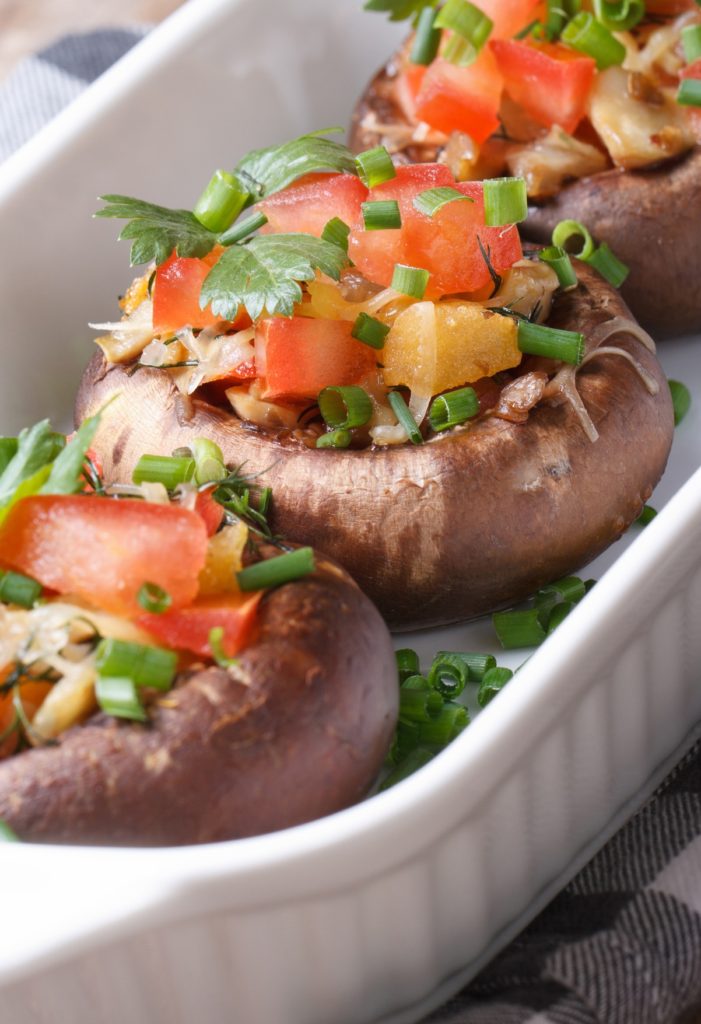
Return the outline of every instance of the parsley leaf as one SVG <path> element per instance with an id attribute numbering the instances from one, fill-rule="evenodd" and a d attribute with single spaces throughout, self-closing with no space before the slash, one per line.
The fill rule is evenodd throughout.
<path id="1" fill-rule="evenodd" d="M 129 220 L 118 238 L 133 240 L 131 251 L 131 265 L 145 264 L 154 261 L 158 264 L 164 263 L 175 249 L 179 256 L 192 257 L 202 257 L 212 250 L 217 241 L 217 235 L 203 227 L 191 211 L 167 208 L 122 195 L 111 194 L 100 197 L 107 205 L 96 213 L 96 217 L 123 218 Z"/>
<path id="2" fill-rule="evenodd" d="M 253 320 L 257 319 L 265 309 L 269 315 L 278 314 L 292 316 L 295 303 L 301 301 L 302 294 L 299 282 L 314 279 L 316 269 L 337 280 L 348 261 L 347 254 L 336 245 L 307 234 L 291 233 L 256 236 L 245 244 L 237 244 L 226 250 L 204 280 L 199 302 L 203 308 L 210 302 L 213 314 L 229 320 L 234 319 L 239 305 L 243 304 Z"/>
<path id="3" fill-rule="evenodd" d="M 412 19 L 415 26 L 421 12 L 424 8 L 437 6 L 438 0 L 366 0 L 364 6 L 365 10 L 388 13 L 390 21 L 400 21 Z"/>
<path id="4" fill-rule="evenodd" d="M 324 171 L 344 172 L 357 174 L 354 157 L 345 145 L 324 137 L 328 133 L 342 130 L 333 128 L 307 134 L 282 144 L 253 151 L 241 160 L 233 172 L 257 200 L 283 189 L 303 175 Z"/>

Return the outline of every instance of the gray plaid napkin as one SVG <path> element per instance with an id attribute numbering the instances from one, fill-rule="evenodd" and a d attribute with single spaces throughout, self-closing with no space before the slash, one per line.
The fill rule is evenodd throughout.
<path id="1" fill-rule="evenodd" d="M 701 1024 L 701 744 L 694 747 L 640 812 L 622 829 L 540 916 L 459 995 L 426 1020 L 425 1024 Z M 0 88 L 0 161 L 10 154 L 141 38 L 148 29 L 137 27 L 130 29 L 110 29 L 66 37 L 20 64 Z"/>

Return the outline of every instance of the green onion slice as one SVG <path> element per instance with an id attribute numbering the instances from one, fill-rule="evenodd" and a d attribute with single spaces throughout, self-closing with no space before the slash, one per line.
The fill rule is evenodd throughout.
<path id="1" fill-rule="evenodd" d="M 499 612 L 493 614 L 492 621 L 497 636 L 503 648 L 508 649 L 537 646 L 546 638 L 546 634 L 540 621 L 538 608 L 522 610 Z"/>
<path id="2" fill-rule="evenodd" d="M 351 333 L 352 337 L 373 348 L 378 350 L 383 348 L 386 336 L 390 331 L 390 326 L 362 311 L 355 320 Z"/>
<path id="3" fill-rule="evenodd" d="M 549 246 L 539 252 L 539 259 L 549 265 L 556 273 L 560 287 L 566 290 L 576 286 L 578 280 L 569 255 L 561 246 Z"/>
<path id="4" fill-rule="evenodd" d="M 435 27 L 434 22 L 436 14 L 434 6 L 427 6 L 420 12 L 417 23 L 416 32 L 409 59 L 412 64 L 428 66 L 437 55 L 442 35 L 440 28 Z"/>
<path id="5" fill-rule="evenodd" d="M 681 38 L 685 60 L 689 64 L 693 63 L 701 57 L 701 25 L 696 24 L 685 27 L 681 33 Z"/>
<path id="6" fill-rule="evenodd" d="M 501 690 L 513 677 L 513 671 L 505 667 L 492 667 L 485 674 L 482 680 L 477 696 L 477 701 L 480 707 L 484 708 Z"/>
<path id="7" fill-rule="evenodd" d="M 442 695 L 448 697 L 456 697 L 461 694 L 470 677 L 470 670 L 468 665 L 460 655 L 455 653 L 443 653 L 436 656 L 428 672 L 428 683 Z"/>
<path id="8" fill-rule="evenodd" d="M 400 682 L 402 682 L 409 677 L 416 675 L 420 672 L 420 664 L 418 654 L 412 649 L 398 649 L 395 654 Z"/>
<path id="9" fill-rule="evenodd" d="M 296 580 L 314 572 L 315 568 L 314 553 L 312 547 L 303 547 L 290 552 L 248 566 L 236 574 L 239 587 L 242 591 L 252 591 L 272 588 Z"/>
<path id="10" fill-rule="evenodd" d="M 448 655 L 459 657 L 467 665 L 470 674 L 470 678 L 476 681 L 480 681 L 488 669 L 496 667 L 496 658 L 491 654 L 476 652 L 455 652 L 439 651 L 435 657 L 438 658 Z"/>
<path id="11" fill-rule="evenodd" d="M 195 217 L 204 227 L 213 232 L 218 233 L 225 231 L 237 218 L 250 198 L 250 193 L 244 190 L 235 176 L 224 170 L 217 170 L 197 201 L 193 211 Z"/>
<path id="12" fill-rule="evenodd" d="M 435 755 L 433 751 L 423 747 L 414 747 L 407 755 L 387 777 L 385 778 L 380 787 L 380 791 L 384 791 L 409 777 L 432 760 Z"/>
<path id="13" fill-rule="evenodd" d="M 571 247 L 568 251 L 577 258 L 586 262 L 593 253 L 595 248 L 593 240 L 589 231 L 582 223 L 574 220 L 562 220 L 556 226 L 552 235 L 552 245 L 559 248 L 567 249 L 567 243 L 578 236 L 582 238 L 582 246 L 580 251 L 574 251 Z"/>
<path id="14" fill-rule="evenodd" d="M 0 842 L 20 842 L 19 838 L 11 828 L 4 820 L 0 819 Z"/>
<path id="15" fill-rule="evenodd" d="M 350 226 L 337 216 L 328 221 L 323 230 L 321 235 L 321 239 L 337 246 L 347 253 L 348 251 L 348 242 L 350 231 Z"/>
<path id="16" fill-rule="evenodd" d="M 109 638 L 103 638 L 96 649 L 96 664 L 100 677 L 128 678 L 138 687 L 147 687 L 163 691 L 170 690 L 176 674 L 178 657 L 177 653 L 160 647 L 150 646 Z"/>
<path id="17" fill-rule="evenodd" d="M 500 226 L 518 223 L 526 219 L 528 210 L 526 184 L 524 178 L 507 177 L 484 180 L 483 187 L 485 222 L 487 226 Z"/>
<path id="18" fill-rule="evenodd" d="M 388 150 L 383 146 L 379 146 L 365 151 L 355 156 L 355 162 L 359 177 L 368 188 L 372 188 L 396 177 L 396 170 Z"/>
<path id="19" fill-rule="evenodd" d="M 18 449 L 18 439 L 15 437 L 0 437 L 0 473 L 1 475 L 17 453 Z"/>
<path id="20" fill-rule="evenodd" d="M 244 239 L 265 225 L 268 221 L 267 215 L 259 211 L 241 221 L 235 224 L 228 230 L 219 236 L 218 242 L 222 245 L 228 247 Z"/>
<path id="21" fill-rule="evenodd" d="M 192 442 L 192 451 L 195 463 L 195 481 L 200 486 L 225 479 L 228 474 L 221 449 L 216 443 L 207 438 L 199 437 Z"/>
<path id="22" fill-rule="evenodd" d="M 597 20 L 612 32 L 621 32 L 628 31 L 641 21 L 645 14 L 645 5 L 644 0 L 594 0 L 594 12 Z"/>
<path id="23" fill-rule="evenodd" d="M 349 447 L 353 437 L 348 429 L 334 429 L 321 434 L 316 440 L 315 448 L 329 448 L 344 449 Z"/>
<path id="24" fill-rule="evenodd" d="M 402 224 L 398 201 L 394 200 L 380 200 L 362 203 L 361 208 L 365 230 L 371 231 L 377 230 L 400 229 Z"/>
<path id="25" fill-rule="evenodd" d="M 567 23 L 581 8 L 581 0 L 547 0 L 547 14 L 545 25 L 533 34 L 539 38 L 546 37 L 550 42 L 559 38 L 563 29 Z"/>
<path id="26" fill-rule="evenodd" d="M 441 694 L 431 687 L 424 688 L 405 685 L 400 690 L 399 719 L 404 722 L 415 723 L 428 722 L 432 716 L 440 712 L 444 703 Z M 411 677 L 419 680 L 423 677 Z"/>
<path id="27" fill-rule="evenodd" d="M 549 616 L 547 624 L 547 634 L 550 635 L 559 626 L 575 607 L 574 602 L 562 602 L 555 606 Z"/>
<path id="28" fill-rule="evenodd" d="M 461 424 L 479 413 L 479 399 L 473 388 L 467 387 L 437 396 L 433 401 L 429 410 L 429 421 L 433 431 L 440 432 Z"/>
<path id="29" fill-rule="evenodd" d="M 194 458 L 151 455 L 142 455 L 133 471 L 132 478 L 136 485 L 146 482 L 154 482 L 161 483 L 169 490 L 173 490 L 179 485 L 192 479 L 195 473 L 195 462 Z"/>
<path id="30" fill-rule="evenodd" d="M 446 701 L 440 711 L 425 722 L 420 723 L 418 729 L 418 741 L 421 746 L 434 747 L 441 750 L 456 738 L 466 727 L 469 723 L 469 713 L 465 706 L 454 702 Z"/>
<path id="31" fill-rule="evenodd" d="M 592 266 L 614 287 L 619 288 L 624 282 L 628 276 L 629 272 L 628 266 L 618 259 L 606 243 L 602 243 L 586 261 Z"/>
<path id="32" fill-rule="evenodd" d="M 394 268 L 391 286 L 394 290 L 418 300 L 423 299 L 430 276 L 427 270 L 397 263 Z"/>
<path id="33" fill-rule="evenodd" d="M 658 514 L 657 510 L 653 507 L 645 504 L 642 511 L 636 520 L 636 524 L 642 527 L 647 526 Z"/>
<path id="34" fill-rule="evenodd" d="M 468 0 L 447 0 L 436 16 L 434 22 L 434 27 L 451 30 L 455 34 L 449 41 L 444 53 L 446 59 L 458 64 L 468 64 L 473 62 L 489 37 L 494 23 L 476 6 Z"/>
<path id="35" fill-rule="evenodd" d="M 425 190 L 413 198 L 413 204 L 414 208 L 427 216 L 432 217 L 446 205 L 455 201 L 465 201 L 474 202 L 473 198 L 465 195 L 457 189 L 447 186 L 441 186 Z"/>
<path id="36" fill-rule="evenodd" d="M 373 410 L 372 401 L 363 388 L 353 385 L 346 386 L 328 386 L 319 393 L 318 400 L 319 409 L 324 420 L 330 427 L 349 430 L 366 424 L 370 418 Z"/>
<path id="37" fill-rule="evenodd" d="M 517 343 L 521 352 L 553 359 L 576 365 L 580 364 L 584 356 L 585 348 L 584 334 L 578 332 L 556 329 L 524 320 L 519 320 L 518 325 Z"/>
<path id="38" fill-rule="evenodd" d="M 670 379 L 668 382 L 673 404 L 675 426 L 679 425 L 688 413 L 691 403 L 691 395 L 689 390 L 686 385 L 679 381 Z"/>
<path id="39" fill-rule="evenodd" d="M 387 394 L 390 405 L 396 416 L 401 426 L 403 426 L 409 438 L 413 444 L 420 444 L 424 442 L 419 428 L 406 402 L 401 394 L 397 391 L 391 391 Z"/>
<path id="40" fill-rule="evenodd" d="M 677 102 L 682 105 L 693 106 L 697 107 L 701 106 L 701 79 L 686 78 L 681 81 L 677 95 Z"/>
<path id="41" fill-rule="evenodd" d="M 217 665 L 224 668 L 235 666 L 238 662 L 237 658 L 227 656 L 223 645 L 224 635 L 224 631 L 223 627 L 214 627 L 210 630 L 208 640 L 210 649 L 213 658 Z"/>
<path id="42" fill-rule="evenodd" d="M 106 713 L 115 717 L 145 722 L 149 719 L 140 698 L 137 687 L 133 679 L 126 677 L 109 676 L 107 677 L 99 676 L 95 685 L 96 699 L 101 709 Z"/>
<path id="43" fill-rule="evenodd" d="M 0 601 L 6 604 L 10 604 L 29 609 L 33 607 L 40 597 L 43 589 L 42 584 L 27 576 L 9 571 L 0 573 Z"/>
<path id="44" fill-rule="evenodd" d="M 590 13 L 585 11 L 580 11 L 569 23 L 561 33 L 561 39 L 571 47 L 595 59 L 598 70 L 604 70 L 610 66 L 622 64 L 626 54 L 626 48 L 612 35 L 611 31 L 607 28 Z"/>
<path id="45" fill-rule="evenodd" d="M 172 603 L 172 598 L 163 588 L 153 583 L 145 582 L 138 591 L 137 600 L 140 606 L 147 612 L 154 614 L 162 614 L 169 609 Z"/>

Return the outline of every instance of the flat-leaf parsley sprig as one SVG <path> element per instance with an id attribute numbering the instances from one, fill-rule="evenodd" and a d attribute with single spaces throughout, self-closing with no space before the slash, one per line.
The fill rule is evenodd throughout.
<path id="1" fill-rule="evenodd" d="M 225 250 L 205 280 L 200 297 L 200 304 L 203 309 L 211 302 L 213 314 L 232 320 L 241 304 L 254 321 L 264 312 L 290 316 L 302 296 L 300 282 L 313 279 L 317 270 L 336 280 L 349 261 L 345 250 L 333 242 L 303 233 L 274 234 L 258 236 L 232 226 L 247 206 L 286 187 L 303 175 L 324 171 L 357 173 L 354 157 L 345 146 L 325 137 L 331 129 L 302 136 L 277 146 L 254 151 L 243 158 L 232 172 L 218 172 L 208 187 L 208 215 L 212 213 L 212 201 L 217 204 L 217 188 L 226 192 L 226 205 L 235 210 L 234 215 L 218 233 L 205 226 L 194 212 L 182 209 L 172 209 L 122 195 L 111 194 L 100 197 L 106 205 L 94 216 L 125 219 L 127 223 L 119 237 L 131 241 L 131 264 L 164 263 L 174 251 L 180 257 L 203 257 L 219 245 Z M 263 225 L 267 219 L 261 214 L 255 218 L 254 230 Z"/>

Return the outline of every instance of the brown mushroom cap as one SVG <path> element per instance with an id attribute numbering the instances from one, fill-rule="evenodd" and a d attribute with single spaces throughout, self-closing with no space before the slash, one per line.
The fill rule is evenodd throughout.
<path id="1" fill-rule="evenodd" d="M 549 245 L 553 230 L 559 221 L 572 218 L 585 224 L 597 242 L 606 242 L 631 271 L 621 290 L 624 298 L 642 325 L 656 336 L 673 336 L 701 329 L 701 275 L 698 271 L 701 253 L 701 146 L 697 146 L 683 158 L 650 169 L 630 171 L 612 169 L 565 185 L 554 198 L 530 207 L 528 220 L 522 226 L 522 235 L 535 242 Z M 381 124 L 409 125 L 405 116 L 393 97 L 395 57 L 374 76 L 356 106 L 349 131 L 349 146 L 355 153 L 382 144 L 382 134 L 362 127 L 367 114 L 373 113 Z M 433 162 L 441 155 L 435 145 L 415 144 L 405 147 L 399 156 L 407 162 Z"/>
<path id="2" fill-rule="evenodd" d="M 309 821 L 350 805 L 365 795 L 380 771 L 395 726 L 398 696 L 396 666 L 389 633 L 376 610 L 344 571 L 325 563 L 314 575 L 271 592 L 260 605 L 258 634 L 232 669 L 208 668 L 181 675 L 175 689 L 151 705 L 149 725 L 121 721 L 101 714 L 68 731 L 55 746 L 27 750 L 0 763 L 0 815 L 23 840 L 118 845 L 167 845 L 201 843 L 260 834 Z"/>
<path id="3" fill-rule="evenodd" d="M 614 342 L 634 354 L 659 383 L 658 394 L 651 395 L 627 360 L 609 355 L 598 356 L 578 373 L 579 392 L 601 437 L 590 442 L 570 405 L 535 407 L 524 425 L 489 417 L 468 428 L 457 428 L 421 446 L 403 445 L 377 450 L 315 450 L 251 427 L 231 413 L 196 399 L 186 409 L 166 371 L 142 370 L 130 377 L 122 366 L 108 367 L 99 353 L 85 371 L 77 398 L 76 420 L 105 409 L 95 445 L 104 462 L 106 479 L 128 481 L 142 451 L 166 454 L 202 435 L 220 444 L 227 462 L 265 471 L 263 481 L 274 489 L 274 529 L 296 541 L 315 544 L 347 568 L 394 628 L 409 629 L 468 619 L 525 598 L 543 584 L 580 568 L 619 537 L 637 517 L 665 467 L 673 432 L 672 404 L 664 375 L 654 355 L 630 335 L 618 334 Z M 588 332 L 612 318 L 630 316 L 621 298 L 591 268 L 578 263 L 579 287 L 558 298 L 550 324 Z M 120 392 L 121 398 L 104 408 Z"/>

